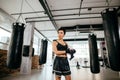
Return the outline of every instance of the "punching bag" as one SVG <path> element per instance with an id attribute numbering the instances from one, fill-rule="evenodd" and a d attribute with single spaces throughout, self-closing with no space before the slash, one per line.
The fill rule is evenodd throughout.
<path id="1" fill-rule="evenodd" d="M 46 63 L 47 55 L 47 49 L 48 41 L 47 40 L 43 40 L 42 38 L 41 43 L 41 48 L 39 60 L 39 64 L 42 65 L 40 64 L 45 64 Z"/>
<path id="2" fill-rule="evenodd" d="M 115 71 L 120 71 L 120 50 L 119 52 L 120 48 L 120 41 L 119 36 L 118 21 L 117 11 L 114 7 L 113 9 L 107 9 L 100 14 L 102 14 L 103 24 L 105 37 L 108 51 L 108 59 L 109 57 L 108 61 L 109 59 L 110 68 Z"/>
<path id="3" fill-rule="evenodd" d="M 94 34 L 89 34 L 88 41 L 89 41 L 89 45 L 90 59 L 90 69 L 92 73 L 99 73 L 100 71 L 99 63 L 98 54 L 97 44 L 96 37 Z"/>
<path id="4" fill-rule="evenodd" d="M 7 67 L 11 69 L 16 69 L 20 67 L 21 63 L 22 53 L 23 39 L 24 31 L 24 26 L 26 26 L 22 23 L 13 23 L 12 27 L 13 25 L 12 29 L 13 28 L 12 32 L 11 39 L 8 52 L 7 55 Z"/>

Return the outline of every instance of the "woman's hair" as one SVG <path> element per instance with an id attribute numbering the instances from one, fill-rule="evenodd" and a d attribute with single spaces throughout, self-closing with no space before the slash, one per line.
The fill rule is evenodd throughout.
<path id="1" fill-rule="evenodd" d="M 64 36 L 66 34 L 66 30 L 65 29 L 61 27 L 62 28 L 60 28 L 56 31 L 59 32 L 61 30 L 64 32 Z"/>

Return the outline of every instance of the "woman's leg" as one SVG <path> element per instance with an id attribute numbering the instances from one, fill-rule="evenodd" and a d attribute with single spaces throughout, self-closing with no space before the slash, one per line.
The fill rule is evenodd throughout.
<path id="1" fill-rule="evenodd" d="M 61 80 L 61 76 L 56 75 L 56 77 L 55 75 L 56 80 Z"/>
<path id="2" fill-rule="evenodd" d="M 66 75 L 65 78 L 67 80 L 71 80 L 71 75 Z"/>

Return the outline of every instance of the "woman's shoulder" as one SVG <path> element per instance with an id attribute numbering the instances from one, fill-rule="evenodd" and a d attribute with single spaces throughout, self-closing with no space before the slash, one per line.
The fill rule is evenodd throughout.
<path id="1" fill-rule="evenodd" d="M 57 44 L 57 40 L 53 40 L 52 44 Z"/>

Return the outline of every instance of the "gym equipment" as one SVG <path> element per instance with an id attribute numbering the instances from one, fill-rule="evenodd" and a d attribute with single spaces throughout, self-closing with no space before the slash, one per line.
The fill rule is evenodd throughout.
<path id="1" fill-rule="evenodd" d="M 77 63 L 76 68 L 79 69 L 80 69 L 80 65 L 77 60 Z"/>
<path id="2" fill-rule="evenodd" d="M 98 51 L 97 47 L 96 36 L 93 34 L 89 34 L 88 41 L 89 41 L 89 45 L 90 57 L 90 69 L 92 73 L 99 73 L 100 71 L 99 63 L 98 56 Z"/>
<path id="3" fill-rule="evenodd" d="M 13 25 L 12 29 L 13 28 L 12 32 L 11 39 L 8 52 L 7 55 L 7 67 L 11 69 L 16 69 L 20 67 L 21 63 L 22 53 L 23 39 L 24 31 L 24 26 L 26 26 L 22 23 L 13 23 L 12 27 Z"/>
<path id="4" fill-rule="evenodd" d="M 101 56 L 103 64 L 101 65 L 107 68 L 109 68 L 110 67 L 108 58 L 107 53 L 106 45 L 105 41 L 102 41 L 100 44 L 101 52 Z"/>
<path id="5" fill-rule="evenodd" d="M 46 63 L 47 55 L 47 49 L 48 41 L 47 40 L 43 40 L 42 38 L 41 43 L 41 48 L 39 60 L 39 64 L 42 65 L 40 64 L 45 64 Z"/>
<path id="6" fill-rule="evenodd" d="M 104 31 L 106 41 L 108 52 L 108 58 L 110 66 L 111 69 L 115 71 L 120 71 L 120 50 L 119 52 L 120 46 L 119 31 L 118 26 L 118 22 L 117 11 L 114 7 L 113 9 L 106 9 L 101 13 L 103 21 Z"/>

